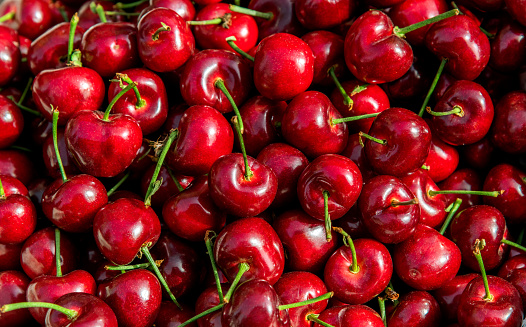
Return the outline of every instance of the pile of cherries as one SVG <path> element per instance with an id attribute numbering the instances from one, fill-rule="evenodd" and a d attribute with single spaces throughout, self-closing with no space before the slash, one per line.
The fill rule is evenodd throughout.
<path id="1" fill-rule="evenodd" d="M 147 0 L 116 2 L 97 0 L 3 0 L 0 4 L 0 326 L 143 327 L 192 326 L 333 327 L 362 326 L 522 326 L 526 307 L 526 248 L 521 245 L 526 227 L 526 0 L 370 0 Z"/>

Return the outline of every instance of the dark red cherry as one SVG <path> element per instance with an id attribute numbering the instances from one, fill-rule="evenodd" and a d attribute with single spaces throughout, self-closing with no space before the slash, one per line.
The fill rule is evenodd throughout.
<path id="1" fill-rule="evenodd" d="M 328 70 L 332 67 L 334 67 L 334 72 L 337 77 L 341 77 L 346 71 L 345 62 L 343 56 L 343 37 L 335 33 L 324 30 L 318 30 L 316 31 L 310 32 L 302 36 L 301 39 L 309 45 L 313 53 L 314 59 L 314 71 L 313 84 L 326 85 L 333 85 L 333 81 L 329 74 Z"/>
<path id="2" fill-rule="evenodd" d="M 21 55 L 19 47 L 18 34 L 15 30 L 10 28 L 6 26 L 0 26 L 0 56 L 0 63 L 2 64 L 0 70 L 0 86 L 3 86 L 10 82 L 13 77 L 17 74 L 19 65 L 20 65 Z"/>
<path id="3" fill-rule="evenodd" d="M 178 195 L 181 191 L 179 188 L 185 189 L 190 185 L 194 178 L 175 173 L 170 170 L 163 165 L 160 169 L 157 179 L 162 181 L 160 185 L 159 190 L 154 193 L 151 198 L 151 205 L 155 208 L 162 208 L 165 203 L 170 197 Z M 140 187 L 142 196 L 145 197 L 146 195 L 154 173 L 156 169 L 156 164 L 152 164 L 144 173 L 141 180 Z"/>
<path id="4" fill-rule="evenodd" d="M 491 42 L 491 53 L 489 65 L 500 72 L 509 73 L 516 71 L 525 63 L 526 47 L 526 28 L 515 21 L 505 21 L 499 29 Z"/>
<path id="5" fill-rule="evenodd" d="M 436 327 L 440 326 L 442 316 L 439 304 L 436 300 L 430 293 L 423 291 L 411 291 L 411 292 L 404 294 L 399 298 L 397 303 L 392 312 L 388 315 L 387 322 L 388 326 L 398 327 L 409 326 Z"/>
<path id="6" fill-rule="evenodd" d="M 179 0 L 175 1 L 171 0 L 152 0 L 149 4 L 153 7 L 163 7 L 171 9 L 178 13 L 185 21 L 193 20 L 196 14 L 196 10 L 193 3 L 189 0 Z"/>
<path id="7" fill-rule="evenodd" d="M 26 275 L 20 271 L 10 270 L 0 271 L 0 306 L 13 303 L 24 302 L 26 301 L 26 291 L 30 281 Z M 34 321 L 28 309 L 20 309 L 0 314 L 0 325 L 5 326 L 30 326 Z"/>
<path id="8" fill-rule="evenodd" d="M 432 292 L 433 296 L 437 301 L 440 306 L 440 310 L 442 314 L 443 322 L 453 322 L 457 320 L 457 316 L 458 306 L 460 298 L 468 283 L 480 275 L 473 273 L 463 275 L 458 275 L 449 281 L 445 283 L 441 288 L 437 289 Z"/>
<path id="9" fill-rule="evenodd" d="M 0 94 L 0 127 L 2 131 L 0 138 L 0 149 L 6 148 L 14 143 L 20 136 L 24 127 L 24 118 L 20 110 L 11 100 L 4 96 Z"/>
<path id="10" fill-rule="evenodd" d="M 431 147 L 427 158 L 424 163 L 425 169 L 427 173 L 435 183 L 441 182 L 452 174 L 456 170 L 459 163 L 459 154 L 456 148 L 445 143 L 433 133 L 432 134 Z"/>
<path id="11" fill-rule="evenodd" d="M 337 26 L 350 19 L 353 15 L 358 6 L 357 2 L 353 0 L 339 0 L 335 1 L 311 0 L 296 0 L 295 7 L 296 16 L 302 25 L 306 28 L 312 30 L 317 30 L 330 29 Z"/>
<path id="12" fill-rule="evenodd" d="M 20 258 L 21 251 L 23 243 L 17 244 L 0 244 L 0 271 L 12 270 L 16 270 L 21 271 Z"/>
<path id="13" fill-rule="evenodd" d="M 57 160 L 54 146 L 53 141 L 53 137 L 50 133 L 45 139 L 42 148 L 44 163 L 47 169 L 48 175 L 55 179 L 60 178 L 61 176 L 60 168 Z M 62 165 L 67 176 L 79 174 L 80 171 L 76 164 L 67 147 L 64 136 L 65 132 L 64 128 L 60 127 L 57 131 L 57 143 L 59 150 L 60 158 L 61 156 Z"/>
<path id="14" fill-rule="evenodd" d="M 332 307 L 323 311 L 318 317 L 319 320 L 330 324 L 335 327 L 351 327 L 356 325 L 361 326 L 380 327 L 384 326 L 384 322 L 378 313 L 369 307 L 364 305 L 341 305 Z M 321 327 L 322 325 L 314 322 L 314 327 Z"/>
<path id="15" fill-rule="evenodd" d="M 27 154 L 19 150 L 12 149 L 7 149 L 5 150 L 0 150 L 0 175 L 7 175 L 15 178 L 21 181 L 25 185 L 27 185 L 36 177 L 37 173 L 36 168 L 34 163 Z"/>
<path id="16" fill-rule="evenodd" d="M 11 194 L 7 196 L 3 195 L 0 196 L 0 243 L 5 244 L 11 244 L 22 243 L 32 235 L 35 229 L 37 221 L 37 212 L 35 207 L 27 195 L 16 194 Z"/>
<path id="17" fill-rule="evenodd" d="M 47 310 L 46 321 L 46 326 L 61 327 L 61 326 L 82 327 L 117 327 L 118 325 L 117 318 L 111 307 L 98 297 L 87 293 L 73 292 L 64 295 L 57 299 L 54 303 L 67 309 L 78 311 L 78 315 L 73 322 L 63 314 L 55 310 Z"/>
<path id="18" fill-rule="evenodd" d="M 523 0 L 504 0 L 504 2 L 508 10 L 507 11 L 519 22 L 524 26 L 526 26 L 526 7 L 525 9 Z"/>
<path id="19" fill-rule="evenodd" d="M 85 31 L 94 25 L 101 22 L 100 18 L 97 13 L 92 10 L 90 6 L 95 6 L 100 5 L 106 11 L 119 11 L 114 8 L 114 3 L 105 1 L 95 0 L 90 0 L 84 2 L 80 7 L 78 11 L 79 19 L 79 27 L 83 28 Z M 127 16 L 121 15 L 107 15 L 106 18 L 108 22 L 124 21 Z"/>
<path id="20" fill-rule="evenodd" d="M 269 12 L 273 15 L 271 19 L 255 18 L 259 28 L 259 40 L 276 33 L 289 33 L 301 37 L 305 32 L 304 28 L 300 23 L 295 13 L 295 6 L 296 0 L 251 0 L 248 6 L 249 9 L 251 9 L 262 12 Z"/>
<path id="21" fill-rule="evenodd" d="M 477 172 L 469 168 L 465 168 L 456 171 L 439 184 L 439 188 L 445 190 L 458 190 L 477 191 L 482 189 L 483 182 Z M 469 194 L 444 194 L 446 201 L 446 207 L 450 205 L 458 198 L 462 199 L 462 203 L 458 210 L 458 212 L 471 206 L 483 203 L 481 195 Z"/>
<path id="22" fill-rule="evenodd" d="M 15 12 L 15 20 L 19 21 L 18 33 L 32 40 L 36 38 L 51 27 L 53 24 L 53 19 L 51 9 L 51 7 L 47 1 L 43 0 L 21 0 L 17 6 L 17 10 Z"/>
<path id="23" fill-rule="evenodd" d="M 181 303 L 182 309 L 178 308 L 176 304 L 171 301 L 162 301 L 159 312 L 155 321 L 155 327 L 173 327 L 178 326 L 191 318 L 196 315 L 193 309 Z M 195 322 L 186 326 L 193 327 L 197 327 L 197 324 Z"/>
<path id="24" fill-rule="evenodd" d="M 514 154 L 519 153 L 526 153 L 526 92 L 522 91 L 515 91 L 507 94 L 498 102 L 495 108 L 495 114 L 490 135 L 492 143 L 505 152 Z"/>

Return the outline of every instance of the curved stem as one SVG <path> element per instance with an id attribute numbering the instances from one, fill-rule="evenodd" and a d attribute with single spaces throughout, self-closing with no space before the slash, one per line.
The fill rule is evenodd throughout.
<path id="1" fill-rule="evenodd" d="M 450 223 L 454 217 L 459 208 L 462 203 L 462 199 L 458 198 L 457 198 L 453 204 L 449 212 L 447 217 L 442 226 L 439 232 L 443 236 L 445 232 Z"/>
<path id="2" fill-rule="evenodd" d="M 441 60 L 441 63 L 434 78 L 422 105 L 419 112 L 418 116 L 422 117 L 426 109 L 427 105 L 428 104 L 432 94 L 434 91 L 442 73 L 448 60 L 444 58 L 444 59 Z"/>
<path id="3" fill-rule="evenodd" d="M 228 303 L 231 297 L 241 278 L 244 273 L 250 269 L 250 267 L 247 262 L 243 262 L 239 264 L 239 269 L 234 280 L 230 286 L 224 298 L 224 301 Z"/>
<path id="4" fill-rule="evenodd" d="M 404 38 L 406 34 L 410 32 L 430 24 L 432 24 L 439 21 L 459 14 L 461 12 L 457 9 L 453 9 L 446 12 L 425 20 L 405 27 L 404 28 L 394 27 L 393 32 L 393 33 L 399 37 Z"/>
<path id="5" fill-rule="evenodd" d="M 140 0 L 133 2 L 124 4 L 124 3 L 119 2 L 114 5 L 115 8 L 120 9 L 125 9 L 134 8 L 140 5 L 145 2 L 150 1 L 148 0 Z"/>
<path id="6" fill-rule="evenodd" d="M 15 15 L 15 11 L 11 11 L 11 12 L 4 14 L 6 15 L 0 16 L 0 23 L 2 23 L 8 20 L 10 20 L 14 19 Z"/>
<path id="7" fill-rule="evenodd" d="M 153 174 L 145 196 L 145 200 L 144 201 L 146 206 L 151 206 L 151 197 L 153 194 L 154 186 L 156 182 L 163 163 L 166 156 L 173 142 L 178 136 L 178 129 L 172 129 L 168 137 L 163 146 L 163 149 L 160 155 L 158 160 Z"/>
<path id="8" fill-rule="evenodd" d="M 110 114 L 112 108 L 117 101 L 127 92 L 135 86 L 137 85 L 135 84 L 137 83 L 133 82 L 129 84 L 114 97 L 108 106 L 104 114 L 103 119 L 104 121 L 108 121 L 108 118 Z"/>
<path id="9" fill-rule="evenodd" d="M 321 301 L 329 299 L 335 294 L 331 291 L 320 296 L 304 301 L 289 304 L 279 305 L 279 307 L 278 307 L 280 311 L 283 310 L 304 306 Z"/>
<path id="10" fill-rule="evenodd" d="M 220 310 L 224 307 L 225 303 L 221 303 L 221 304 L 215 306 L 207 310 L 206 310 L 199 314 L 189 319 L 178 326 L 179 327 L 183 327 L 188 325 L 209 314 Z"/>
<path id="11" fill-rule="evenodd" d="M 359 132 L 360 143 L 361 142 L 363 144 L 361 140 L 362 137 L 364 137 L 372 141 L 380 144 L 383 145 L 387 144 L 387 140 L 385 140 L 379 139 L 362 132 Z"/>
<path id="12" fill-rule="evenodd" d="M 68 43 L 67 62 L 71 61 L 71 56 L 73 52 L 74 44 L 75 33 L 79 20 L 78 14 L 76 12 L 71 19 L 70 24 L 69 36 Z"/>
<path id="13" fill-rule="evenodd" d="M 32 84 L 34 78 L 30 77 L 19 100 L 16 104 L 17 104 L 17 106 L 22 104 L 26 97 Z"/>
<path id="14" fill-rule="evenodd" d="M 148 245 L 144 245 L 141 249 L 141 251 L 146 257 L 154 271 L 154 272 L 159 280 L 159 281 L 165 290 L 168 294 L 171 300 L 176 304 L 178 308 L 182 310 L 182 308 L 171 291 L 164 277 L 163 277 L 156 264 L 156 262 L 151 255 L 148 249 Z"/>
<path id="15" fill-rule="evenodd" d="M 475 241 L 473 253 L 475 256 L 480 268 L 482 277 L 484 282 L 485 291 L 486 295 L 482 298 L 485 300 L 490 300 L 494 299 L 490 292 L 489 286 L 485 269 L 480 251 L 485 247 L 485 241 L 484 239 L 480 240 L 478 239 Z"/>
<path id="16" fill-rule="evenodd" d="M 231 11 L 245 14 L 252 16 L 261 18 L 269 20 L 272 20 L 274 16 L 272 12 L 261 12 L 231 4 L 230 6 L 229 4 L 229 8 Z"/>
<path id="17" fill-rule="evenodd" d="M 74 310 L 68 309 L 53 303 L 41 302 L 20 302 L 16 303 L 8 304 L 0 307 L 0 313 L 4 313 L 15 310 L 19 309 L 30 308 L 47 308 L 55 310 L 60 312 L 64 314 L 70 320 L 74 320 L 78 316 L 78 312 Z"/>
<path id="18" fill-rule="evenodd" d="M 130 171 L 124 175 L 108 192 L 107 190 L 107 195 L 108 197 L 112 195 L 126 180 L 130 177 L 131 173 Z"/>
<path id="19" fill-rule="evenodd" d="M 152 36 L 152 40 L 157 41 L 159 38 L 159 34 L 164 31 L 170 31 L 171 29 L 171 27 L 167 25 L 163 22 L 161 22 L 159 23 L 163 26 L 156 30 Z"/>
<path id="20" fill-rule="evenodd" d="M 514 242 L 510 241 L 506 239 L 502 239 L 504 240 L 501 240 L 501 243 L 509 245 L 514 247 L 522 251 L 526 252 L 526 247 L 523 246 Z"/>
<path id="21" fill-rule="evenodd" d="M 227 43 L 231 46 L 233 50 L 240 54 L 240 55 L 253 62 L 254 61 L 254 57 L 253 57 L 246 52 L 239 48 L 234 42 L 237 41 L 236 37 L 234 36 L 230 36 L 225 39 Z"/>
<path id="22" fill-rule="evenodd" d="M 205 236 L 205 243 L 211 264 L 216 285 L 218 294 L 219 295 L 220 303 L 224 303 L 224 299 L 221 285 L 215 260 L 213 253 L 212 244 L 212 239 L 216 237 L 217 236 L 215 232 L 211 230 L 207 230 Z"/>
<path id="23" fill-rule="evenodd" d="M 55 254 L 56 272 L 56 276 L 58 277 L 62 277 L 61 263 L 60 238 L 61 234 L 60 233 L 60 229 L 56 228 L 55 229 Z"/>
<path id="24" fill-rule="evenodd" d="M 144 263 L 132 265 L 128 265 L 114 266 L 108 265 L 104 266 L 105 271 L 106 270 L 111 270 L 109 271 L 119 270 L 122 272 L 127 270 L 142 269 L 146 269 L 152 266 L 152 264 L 148 262 L 149 263 Z M 158 268 L 164 260 L 156 260 L 155 264 Z"/>
<path id="25" fill-rule="evenodd" d="M 343 98 L 343 104 L 349 108 L 349 110 L 352 110 L 353 106 L 353 101 L 349 95 L 347 93 L 339 81 L 338 78 L 335 73 L 335 67 L 338 65 L 332 65 L 327 72 L 334 82 L 336 86 L 336 87 L 342 96 Z"/>
<path id="26" fill-rule="evenodd" d="M 7 96 L 8 99 L 12 100 L 15 105 L 22 110 L 23 110 L 36 116 L 41 117 L 42 115 L 40 112 L 25 106 L 16 102 L 13 96 L 9 95 L 11 96 Z"/>
<path id="27" fill-rule="evenodd" d="M 502 194 L 502 191 L 481 191 L 461 190 L 440 190 L 438 191 L 429 191 L 428 194 L 430 197 L 434 196 L 438 194 L 457 194 L 462 195 L 460 194 L 475 195 L 497 197 Z"/>
<path id="28" fill-rule="evenodd" d="M 343 236 L 344 244 L 348 247 L 350 248 L 352 255 L 352 264 L 350 269 L 349 269 L 351 273 L 356 273 L 360 271 L 360 269 L 357 262 L 357 257 L 356 252 L 353 241 L 349 234 L 344 231 L 341 227 L 334 227 L 331 229 L 337 232 Z"/>
<path id="29" fill-rule="evenodd" d="M 307 320 L 310 321 L 314 322 L 325 327 L 334 327 L 334 326 L 322 321 L 318 319 L 319 315 L 320 314 L 311 314 L 307 315 Z"/>
<path id="30" fill-rule="evenodd" d="M 326 235 L 326 239 L 328 242 L 332 240 L 332 232 L 331 234 L 332 228 L 332 224 L 328 208 L 328 199 L 330 195 L 328 191 L 325 190 L 321 193 L 323 194 L 324 204 L 324 216 Z"/>
<path id="31" fill-rule="evenodd" d="M 57 127 L 59 115 L 59 112 L 57 108 L 53 108 L 53 105 L 52 107 L 52 133 L 54 149 L 57 161 L 61 175 L 63 183 L 67 182 L 67 178 L 66 174 L 61 158 L 58 146 L 58 134 Z"/>
<path id="32" fill-rule="evenodd" d="M 366 114 L 357 116 L 340 118 L 336 119 L 331 119 L 331 123 L 332 125 L 342 123 L 350 122 L 359 120 L 363 119 L 372 118 L 377 116 L 381 113 L 379 111 L 378 113 Z"/>
<path id="33" fill-rule="evenodd" d="M 434 116 L 439 116 L 456 115 L 460 117 L 462 117 L 464 116 L 464 112 L 462 108 L 460 106 L 456 105 L 451 110 L 443 112 L 438 112 L 431 110 L 431 108 L 430 107 L 426 107 L 426 111 L 430 114 Z"/>
<path id="34" fill-rule="evenodd" d="M 142 99 L 136 83 L 135 82 L 135 86 L 133 88 L 136 98 L 137 99 L 135 107 L 138 109 L 143 107 L 146 105 L 146 101 Z M 117 73 L 116 75 L 118 79 L 129 84 L 130 84 L 134 83 L 128 75 L 120 73 Z"/>

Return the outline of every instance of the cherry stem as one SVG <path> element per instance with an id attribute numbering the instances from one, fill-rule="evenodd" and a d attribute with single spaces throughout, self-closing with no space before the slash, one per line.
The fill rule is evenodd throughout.
<path id="1" fill-rule="evenodd" d="M 25 106 L 21 104 L 16 102 L 13 96 L 7 96 L 7 98 L 11 100 L 16 106 L 22 110 L 23 110 L 36 116 L 41 117 L 42 115 L 40 112 Z"/>
<path id="2" fill-rule="evenodd" d="M 168 173 L 176 186 L 179 192 L 183 192 L 185 189 L 180 183 L 177 179 L 173 173 L 173 171 L 168 167 L 164 167 L 167 169 Z"/>
<path id="3" fill-rule="evenodd" d="M 457 9 L 453 9 L 446 12 L 425 20 L 402 28 L 395 26 L 392 33 L 401 38 L 404 38 L 406 34 L 420 28 L 425 26 L 453 16 L 459 15 L 460 11 Z"/>
<path id="4" fill-rule="evenodd" d="M 378 113 L 367 114 L 350 117 L 347 117 L 335 119 L 331 119 L 331 124 L 334 125 L 336 124 L 350 122 L 359 120 L 363 119 L 372 118 L 377 116 L 381 113 L 378 112 Z"/>
<path id="5" fill-rule="evenodd" d="M 61 16 L 64 21 L 65 22 L 69 22 L 68 14 L 67 13 L 64 8 L 65 7 L 59 6 L 57 7 L 59 8 L 57 8 Z"/>
<path id="6" fill-rule="evenodd" d="M 141 247 L 141 252 L 145 255 L 158 279 L 172 301 L 176 304 L 178 308 L 182 310 L 182 308 L 171 291 L 164 277 L 163 277 L 156 264 L 156 262 L 151 255 L 150 251 L 149 251 L 148 247 L 149 243 Z"/>
<path id="7" fill-rule="evenodd" d="M 439 112 L 433 111 L 430 107 L 426 107 L 426 111 L 430 114 L 434 116 L 441 116 L 456 115 L 460 117 L 464 117 L 465 114 L 463 110 L 460 106 L 456 105 L 451 110 L 443 112 Z"/>
<path id="8" fill-rule="evenodd" d="M 383 145 L 387 144 L 387 140 L 385 140 L 379 139 L 362 132 L 359 132 L 359 139 L 360 143 L 362 146 L 363 148 L 363 144 L 362 137 L 364 137 L 372 141 L 380 144 Z"/>
<path id="9" fill-rule="evenodd" d="M 344 244 L 351 249 L 352 257 L 352 264 L 350 270 L 351 273 L 357 273 L 361 270 L 360 269 L 357 262 L 357 257 L 355 248 L 351 236 L 347 233 L 340 227 L 332 227 L 332 230 L 342 235 L 343 237 Z"/>
<path id="10" fill-rule="evenodd" d="M 350 95 L 351 96 L 353 96 L 362 92 L 363 91 L 365 91 L 369 85 L 368 83 L 364 83 L 366 84 L 356 86 L 352 91 Z"/>
<path id="11" fill-rule="evenodd" d="M 481 191 L 461 190 L 441 190 L 437 191 L 429 191 L 428 194 L 431 197 L 440 194 L 456 194 L 460 195 L 464 194 L 471 195 L 477 195 L 484 196 L 497 197 L 502 194 L 503 191 Z"/>
<path id="12" fill-rule="evenodd" d="M 228 290 L 226 295 L 224 297 L 224 302 L 228 303 L 233 293 L 244 273 L 250 269 L 250 268 L 249 264 L 245 262 L 241 262 L 239 265 L 239 269 L 234 280 Z"/>
<path id="13" fill-rule="evenodd" d="M 334 294 L 335 293 L 331 291 L 320 296 L 304 301 L 289 304 L 279 305 L 279 311 L 284 310 L 292 308 L 295 308 L 308 305 L 325 300 L 332 298 Z"/>
<path id="14" fill-rule="evenodd" d="M 329 68 L 327 72 L 334 82 L 335 83 L 338 90 L 342 96 L 343 98 L 343 104 L 349 108 L 349 110 L 352 110 L 353 106 L 353 101 L 349 95 L 348 95 L 343 87 L 339 81 L 338 76 L 337 78 L 335 71 L 335 67 L 338 65 L 334 65 Z"/>
<path id="15" fill-rule="evenodd" d="M 133 88 L 136 98 L 137 99 L 135 107 L 138 109 L 144 107 L 146 104 L 146 102 L 141 96 L 137 86 L 137 82 L 136 84 Z M 127 74 L 117 73 L 116 75 L 119 82 L 121 88 L 124 88 L 123 82 L 130 84 L 134 83 L 131 79 Z M 115 81 L 117 80 L 113 80 L 111 81 Z"/>
<path id="16" fill-rule="evenodd" d="M 378 302 L 380 313 L 381 318 L 384 324 L 384 327 L 387 327 L 386 315 L 385 304 L 386 299 L 383 297 L 378 296 Z"/>
<path id="17" fill-rule="evenodd" d="M 228 89 L 227 89 L 223 79 L 219 78 L 215 81 L 214 86 L 220 89 L 227 98 L 231 105 L 237 117 L 239 126 L 241 133 L 242 134 L 243 134 L 244 128 L 242 118 L 241 116 L 238 108 Z"/>
<path id="18" fill-rule="evenodd" d="M 33 79 L 34 78 L 30 77 L 19 100 L 17 103 L 17 105 L 18 105 L 22 104 L 26 97 L 32 84 Z"/>
<path id="19" fill-rule="evenodd" d="M 119 2 L 114 5 L 115 8 L 120 9 L 125 9 L 134 8 L 140 5 L 145 2 L 150 1 L 148 0 L 140 0 L 133 2 L 124 4 L 124 3 Z"/>
<path id="20" fill-rule="evenodd" d="M 418 204 L 419 202 L 417 198 L 413 198 L 413 199 L 406 201 L 400 201 L 392 200 L 390 205 L 391 207 L 395 207 L 407 205 L 411 205 Z"/>
<path id="21" fill-rule="evenodd" d="M 5 189 L 4 191 L 3 185 L 1 181 L 1 177 L 0 179 L 0 200 L 4 200 L 6 198 L 5 193 Z"/>
<path id="22" fill-rule="evenodd" d="M 491 33 L 490 33 L 480 26 L 479 27 L 479 28 L 487 37 L 491 39 L 495 37 L 495 35 Z M 452 1 L 451 4 L 453 8 L 459 10 L 460 14 L 463 15 L 465 14 L 461 12 L 458 7 L 454 1 Z"/>
<path id="23" fill-rule="evenodd" d="M 67 182 L 67 177 L 61 158 L 58 146 L 58 129 L 57 125 L 58 123 L 59 113 L 58 108 L 54 108 L 51 104 L 52 110 L 52 133 L 54 149 L 57 161 L 62 178 L 63 183 Z"/>
<path id="24" fill-rule="evenodd" d="M 105 15 L 110 16 L 126 16 L 128 17 L 133 16 L 138 16 L 142 13 L 135 12 L 131 12 L 115 11 L 105 11 Z"/>
<path id="25" fill-rule="evenodd" d="M 103 269 L 113 271 L 117 270 L 124 271 L 128 270 L 141 269 L 145 269 L 150 267 L 153 265 L 150 263 L 140 263 L 142 264 L 128 265 L 124 265 L 116 266 L 106 265 Z M 155 260 L 155 264 L 158 268 L 161 265 L 164 260 Z"/>
<path id="26" fill-rule="evenodd" d="M 485 290 L 486 295 L 482 298 L 489 301 L 493 299 L 493 297 L 490 292 L 489 286 L 485 269 L 481 253 L 481 250 L 485 247 L 486 243 L 485 244 L 485 239 L 480 239 L 482 240 L 477 239 L 474 244 L 473 249 L 473 253 L 479 265 L 479 266 L 483 280 L 485 289 Z"/>
<path id="27" fill-rule="evenodd" d="M 526 228 L 523 228 L 520 232 L 517 238 L 517 242 L 515 243 L 519 244 L 522 244 L 523 239 L 525 232 Z"/>
<path id="28" fill-rule="evenodd" d="M 135 86 L 137 85 L 135 84 L 137 83 L 133 82 L 129 84 L 115 96 L 109 104 L 104 114 L 103 119 L 104 121 L 108 121 L 109 116 L 112 108 L 117 101 L 126 93 Z"/>
<path id="29" fill-rule="evenodd" d="M 321 193 L 323 194 L 324 204 L 324 218 L 325 222 L 326 238 L 327 242 L 331 241 L 332 239 L 332 232 L 331 234 L 332 228 L 332 224 L 328 208 L 328 199 L 330 195 L 328 191 L 325 190 Z"/>
<path id="30" fill-rule="evenodd" d="M 274 19 L 274 14 L 271 12 L 262 12 L 242 7 L 235 5 L 229 4 L 229 8 L 231 11 L 240 13 L 248 15 L 265 19 L 270 20 Z"/>
<path id="31" fill-rule="evenodd" d="M 151 198 L 154 193 L 155 184 L 157 181 L 158 176 L 165 158 L 173 142 L 178 136 L 178 129 L 172 129 L 168 137 L 163 146 L 163 149 L 160 155 L 158 160 L 153 174 L 145 196 L 145 200 L 144 201 L 146 206 L 151 206 Z"/>
<path id="32" fill-rule="evenodd" d="M 448 59 L 444 58 L 441 61 L 440 65 L 430 87 L 418 114 L 421 118 L 422 117 L 426 109 L 427 105 L 428 104 L 432 94 L 433 93 L 445 67 L 446 62 L 447 63 Z"/>
<path id="33" fill-rule="evenodd" d="M 74 44 L 75 33 L 79 20 L 78 14 L 76 12 L 71 19 L 70 23 L 69 38 L 68 43 L 67 62 L 71 61 L 71 56 L 73 52 Z"/>
<path id="34" fill-rule="evenodd" d="M 112 188 L 108 191 L 107 190 L 107 195 L 108 197 L 112 195 L 130 176 L 131 174 L 131 172 L 127 172 Z"/>
<path id="35" fill-rule="evenodd" d="M 0 307 L 0 313 L 4 313 L 15 310 L 19 309 L 30 308 L 46 308 L 55 310 L 60 312 L 64 314 L 71 321 L 78 317 L 78 312 L 74 310 L 68 309 L 53 303 L 41 302 L 19 302 L 17 303 L 7 304 Z"/>
<path id="36" fill-rule="evenodd" d="M 219 294 L 220 303 L 224 303 L 224 301 L 222 289 L 216 264 L 216 262 L 213 253 L 212 244 L 212 240 L 218 235 L 213 231 L 211 230 L 207 230 L 204 238 L 207 251 L 211 264 L 214 277 L 217 288 L 218 296 Z"/>
<path id="37" fill-rule="evenodd" d="M 316 323 L 325 327 L 334 327 L 334 326 L 322 321 L 319 318 L 318 320 L 319 314 L 310 314 L 306 317 L 308 321 L 311 321 Z"/>
<path id="38" fill-rule="evenodd" d="M 170 31 L 171 29 L 171 27 L 167 25 L 163 22 L 161 22 L 159 23 L 163 26 L 156 30 L 152 36 L 152 40 L 157 41 L 159 38 L 159 34 L 164 31 Z"/>
<path id="39" fill-rule="evenodd" d="M 0 16 L 0 23 L 4 22 L 8 20 L 12 20 L 15 16 L 15 11 L 12 11 L 2 16 Z"/>
<path id="40" fill-rule="evenodd" d="M 246 52 L 244 51 L 235 44 L 234 42 L 237 41 L 236 37 L 234 36 L 230 36 L 225 39 L 227 43 L 231 46 L 233 50 L 240 54 L 240 55 L 253 62 L 254 61 L 254 57 L 253 57 Z"/>
<path id="41" fill-rule="evenodd" d="M 101 22 L 106 23 L 107 21 L 107 19 L 105 15 L 104 8 L 99 4 L 95 4 L 97 3 L 93 2 L 90 4 L 90 8 L 92 12 L 97 14 L 98 15 Z"/>
<path id="42" fill-rule="evenodd" d="M 60 236 L 61 238 L 60 230 L 59 228 L 55 228 L 55 252 L 56 272 L 56 276 L 58 277 L 62 277 L 61 262 L 60 243 Z"/>
<path id="43" fill-rule="evenodd" d="M 501 240 L 501 243 L 509 245 L 514 247 L 522 251 L 526 252 L 526 247 L 523 246 L 517 243 L 510 241 L 506 239 L 502 239 L 504 240 Z"/>
<path id="44" fill-rule="evenodd" d="M 445 232 L 450 223 L 454 217 L 456 213 L 460 207 L 462 203 L 462 199 L 458 198 L 457 198 L 452 205 L 452 206 L 449 211 L 448 215 L 441 228 L 439 232 L 443 236 Z"/>
<path id="45" fill-rule="evenodd" d="M 424 164 L 424 165 L 421 166 L 421 169 L 428 171 L 430 170 L 430 166 Z"/>
<path id="46" fill-rule="evenodd" d="M 183 323 L 178 326 L 179 327 L 183 327 L 188 325 L 209 314 L 220 310 L 224 307 L 225 303 L 221 303 L 209 309 L 204 311 L 197 315 L 189 319 Z"/>
<path id="47" fill-rule="evenodd" d="M 235 0 L 234 3 L 235 5 L 240 6 L 241 2 L 241 0 Z"/>
<path id="48" fill-rule="evenodd" d="M 233 16 L 229 13 L 227 13 L 223 15 L 223 16 L 208 20 L 196 21 L 187 21 L 186 23 L 189 25 L 199 26 L 208 25 L 221 25 L 224 29 L 229 29 L 232 23 L 231 17 Z"/>
<path id="49" fill-rule="evenodd" d="M 71 55 L 70 60 L 67 64 L 67 66 L 74 67 L 82 67 L 82 55 L 80 51 L 80 50 L 77 49 L 73 51 Z"/>

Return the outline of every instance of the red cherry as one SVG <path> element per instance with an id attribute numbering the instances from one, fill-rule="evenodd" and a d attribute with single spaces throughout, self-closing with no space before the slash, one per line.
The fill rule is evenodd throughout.
<path id="1" fill-rule="evenodd" d="M 26 291 L 30 281 L 24 273 L 13 270 L 0 271 L 0 306 L 13 303 L 24 302 L 26 301 Z M 28 309 L 21 309 L 8 312 L 0 314 L 0 325 L 5 326 L 27 326 L 34 322 Z"/>
<path id="2" fill-rule="evenodd" d="M 272 19 L 256 18 L 256 22 L 259 28 L 259 40 L 276 33 L 289 33 L 301 37 L 305 32 L 303 27 L 299 22 L 295 13 L 295 0 L 251 0 L 248 6 L 251 9 L 261 12 L 268 12 L 272 13 Z"/>
<path id="3" fill-rule="evenodd" d="M 444 322 L 453 322 L 457 320 L 457 314 L 460 298 L 468 283 L 480 275 L 473 273 L 463 275 L 458 275 L 449 281 L 445 283 L 442 287 L 432 292 L 433 295 L 439 304 Z"/>
<path id="4" fill-rule="evenodd" d="M 115 314 L 112 310 L 109 305 L 99 298 L 91 294 L 76 292 L 63 295 L 55 301 L 55 304 L 71 310 L 77 311 L 78 315 L 73 322 L 63 314 L 55 310 L 48 310 L 46 317 L 46 326 L 62 326 L 81 327 L 85 326 L 98 327 L 117 327 L 118 325 L 117 319 Z"/>
<path id="5" fill-rule="evenodd" d="M 390 314 L 388 316 L 387 320 L 388 326 L 399 327 L 411 325 L 426 327 L 436 327 L 440 326 L 441 318 L 441 311 L 438 303 L 432 295 L 424 291 L 412 291 L 403 295 L 399 298 L 398 303 L 393 309 L 394 311 Z"/>
<path id="6" fill-rule="evenodd" d="M 318 318 L 319 320 L 330 324 L 335 327 L 351 327 L 356 325 L 360 326 L 381 327 L 385 325 L 382 319 L 377 312 L 365 305 L 343 305 L 341 306 L 336 306 L 323 311 Z M 321 327 L 322 325 L 314 322 L 314 327 Z"/>
<path id="7" fill-rule="evenodd" d="M 323 29 L 329 29 L 337 26 L 350 19 L 353 15 L 358 6 L 357 2 L 353 0 L 339 0 L 335 1 L 315 0 L 296 0 L 295 7 L 296 16 L 302 25 L 307 28 L 312 30 Z"/>
<path id="8" fill-rule="evenodd" d="M 9 99 L 2 95 L 0 95 L 0 127 L 2 131 L 0 138 L 0 149 L 6 148 L 14 143 L 20 136 L 24 127 L 24 118 L 19 108 Z"/>
<path id="9" fill-rule="evenodd" d="M 507 94 L 498 102 L 495 108 L 495 114 L 490 135 L 492 143 L 505 152 L 514 154 L 526 152 L 526 92 L 516 91 Z"/>

